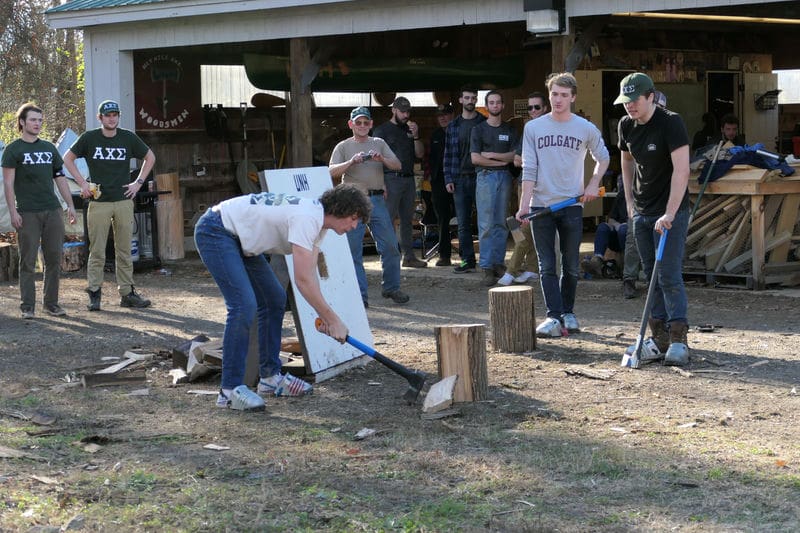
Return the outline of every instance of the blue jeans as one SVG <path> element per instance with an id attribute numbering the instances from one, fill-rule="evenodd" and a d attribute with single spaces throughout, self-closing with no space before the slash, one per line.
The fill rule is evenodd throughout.
<path id="1" fill-rule="evenodd" d="M 505 264 L 506 245 L 508 237 L 508 230 L 506 224 L 506 216 L 511 191 L 512 177 L 506 169 L 499 170 L 480 170 L 477 175 L 475 194 L 476 200 L 479 236 L 480 258 L 480 267 L 484 269 L 490 269 L 495 265 L 501 265 Z"/>
<path id="2" fill-rule="evenodd" d="M 368 226 L 375 241 L 377 250 L 381 257 L 382 271 L 382 292 L 397 291 L 400 287 L 400 255 L 397 238 L 387 207 L 385 199 L 382 195 L 369 195 L 373 207 Z M 346 233 L 353 260 L 360 292 L 364 302 L 368 301 L 367 280 L 363 262 L 363 241 L 366 229 L 365 223 L 359 221 L 358 227 Z"/>
<path id="3" fill-rule="evenodd" d="M 573 312 L 579 273 L 579 252 L 583 229 L 582 207 L 573 205 L 532 220 L 531 226 L 539 262 L 540 280 L 548 317 L 560 320 L 561 314 Z M 555 273 L 556 255 L 555 245 L 556 233 L 560 239 L 561 267 L 560 279 Z M 534 212 L 543 208 L 533 208 Z"/>
<path id="4" fill-rule="evenodd" d="M 243 384 L 249 345 L 251 324 L 257 318 L 260 376 L 265 378 L 280 373 L 281 363 L 279 356 L 282 325 L 286 302 L 286 293 L 264 255 L 248 256 L 243 255 L 238 237 L 225 229 L 219 213 L 209 209 L 198 221 L 195 228 L 194 239 L 199 255 L 222 292 L 227 311 L 223 340 L 222 389 L 232 389 Z"/>
<path id="5" fill-rule="evenodd" d="M 598 225 L 594 243 L 594 253 L 597 255 L 604 255 L 607 248 L 615 252 L 625 252 L 626 238 L 628 232 L 627 223 L 621 224 L 615 229 L 607 223 L 603 222 Z"/>
<path id="6" fill-rule="evenodd" d="M 399 240 L 404 258 L 414 258 L 412 233 L 413 219 L 416 203 L 416 186 L 414 177 L 406 176 L 398 176 L 394 174 L 386 174 L 384 178 L 387 192 L 387 208 L 392 220 L 399 218 Z"/>
<path id="7" fill-rule="evenodd" d="M 473 265 L 475 264 L 475 255 L 472 235 L 472 210 L 475 205 L 476 195 L 476 178 L 473 176 L 461 175 L 455 182 L 454 199 L 458 228 L 459 254 L 462 260 L 467 263 Z"/>
<path id="8" fill-rule="evenodd" d="M 658 320 L 687 323 L 688 301 L 683 281 L 682 271 L 685 243 L 688 231 L 689 209 L 685 207 L 677 212 L 668 234 L 663 253 L 661 265 L 656 282 L 651 317 Z M 647 216 L 636 213 L 633 218 L 636 241 L 639 253 L 646 276 L 650 279 L 654 268 L 656 251 L 661 236 L 652 229 L 660 216 Z"/>

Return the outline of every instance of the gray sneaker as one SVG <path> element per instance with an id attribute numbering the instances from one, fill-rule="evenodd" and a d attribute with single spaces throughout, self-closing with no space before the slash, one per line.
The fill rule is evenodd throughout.
<path id="1" fill-rule="evenodd" d="M 580 332 L 580 327 L 577 318 L 574 313 L 566 313 L 562 315 L 563 323 L 568 332 Z"/>
<path id="2" fill-rule="evenodd" d="M 46 306 L 46 310 L 49 315 L 57 317 L 68 315 L 65 310 L 57 304 L 56 304 Z"/>
<path id="3" fill-rule="evenodd" d="M 561 337 L 563 333 L 562 329 L 562 325 L 559 320 L 552 318 L 546 318 L 536 329 L 536 336 L 540 338 L 557 337 Z"/>

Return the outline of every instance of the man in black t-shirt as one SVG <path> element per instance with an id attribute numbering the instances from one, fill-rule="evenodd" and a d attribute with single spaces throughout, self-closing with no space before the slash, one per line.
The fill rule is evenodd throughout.
<path id="1" fill-rule="evenodd" d="M 504 106 L 502 95 L 496 91 L 489 91 L 485 98 L 485 105 L 489 115 L 488 119 L 472 128 L 470 136 L 470 146 L 471 160 L 477 170 L 476 183 L 476 204 L 478 216 L 480 266 L 484 273 L 483 284 L 491 287 L 506 274 L 505 259 L 508 230 L 505 221 L 507 214 L 513 178 L 508 168 L 513 162 L 517 140 L 516 131 L 501 119 Z M 509 285 L 513 279 L 509 273 L 507 281 Z"/>
<path id="2" fill-rule="evenodd" d="M 392 220 L 400 219 L 400 246 L 403 254 L 402 267 L 425 268 L 427 263 L 417 258 L 413 250 L 412 227 L 416 201 L 416 184 L 414 172 L 415 159 L 423 157 L 425 147 L 420 140 L 417 123 L 409 120 L 411 105 L 407 98 L 400 96 L 394 100 L 391 108 L 393 117 L 373 130 L 373 136 L 383 139 L 401 162 L 402 168 L 396 171 L 384 167 L 384 180 L 386 188 L 387 207 Z"/>
<path id="3" fill-rule="evenodd" d="M 438 223 L 439 241 L 439 258 L 435 266 L 451 266 L 451 251 L 450 222 L 455 212 L 453 197 L 445 188 L 444 173 L 444 155 L 446 136 L 446 128 L 453 119 L 453 108 L 449 103 L 437 106 L 436 119 L 439 126 L 431 135 L 430 144 L 428 155 L 428 168 L 432 200 Z"/>
<path id="4" fill-rule="evenodd" d="M 690 359 L 687 342 L 688 320 L 688 301 L 682 277 L 682 266 L 689 219 L 688 185 L 689 173 L 689 139 L 683 119 L 677 114 L 657 106 L 653 81 L 644 73 L 634 73 L 624 77 L 620 84 L 620 94 L 614 103 L 624 105 L 627 115 L 620 120 L 618 128 L 619 147 L 622 155 L 622 173 L 629 217 L 633 222 L 638 250 L 647 276 L 651 277 L 661 233 L 668 231 L 664 248 L 649 321 L 652 337 L 667 365 L 686 365 Z"/>

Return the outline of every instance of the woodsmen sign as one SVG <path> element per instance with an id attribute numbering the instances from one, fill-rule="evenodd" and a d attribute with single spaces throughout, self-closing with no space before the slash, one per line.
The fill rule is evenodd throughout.
<path id="1" fill-rule="evenodd" d="M 200 82 L 200 64 L 192 58 L 181 57 L 173 54 L 149 51 L 148 53 L 137 53 L 134 58 L 135 79 L 136 130 L 198 129 L 203 127 Z"/>

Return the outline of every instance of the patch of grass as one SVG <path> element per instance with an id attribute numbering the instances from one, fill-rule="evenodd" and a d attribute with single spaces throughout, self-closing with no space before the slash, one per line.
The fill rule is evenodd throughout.
<path id="1" fill-rule="evenodd" d="M 128 488 L 136 492 L 145 492 L 153 490 L 157 482 L 157 479 L 155 474 L 148 473 L 142 470 L 138 470 L 131 475 L 126 484 Z"/>

